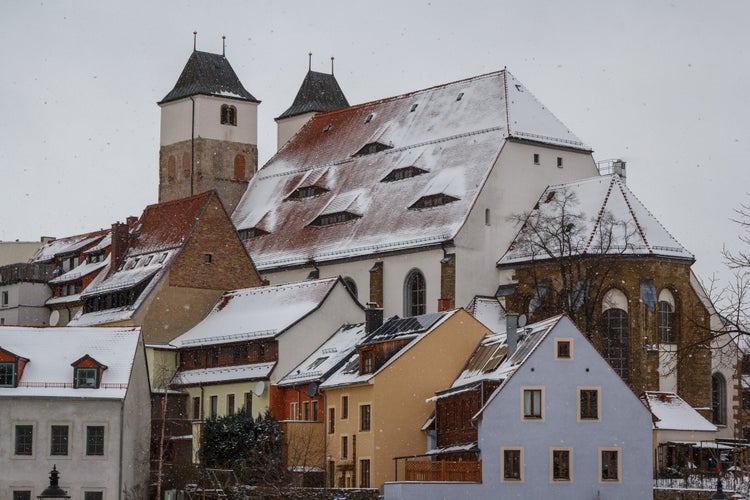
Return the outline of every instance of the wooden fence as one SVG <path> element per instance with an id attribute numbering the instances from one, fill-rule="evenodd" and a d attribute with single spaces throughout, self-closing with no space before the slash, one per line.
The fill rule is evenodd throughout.
<path id="1" fill-rule="evenodd" d="M 460 462 L 444 461 L 407 461 L 405 465 L 406 481 L 444 481 L 467 482 L 476 482 L 480 483 L 482 480 L 482 465 L 481 461 L 475 462 L 464 461 Z"/>

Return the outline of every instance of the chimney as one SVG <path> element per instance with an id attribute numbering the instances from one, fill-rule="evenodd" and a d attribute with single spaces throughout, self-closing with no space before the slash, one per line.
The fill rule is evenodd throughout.
<path id="1" fill-rule="evenodd" d="M 368 302 L 367 307 L 365 311 L 366 317 L 366 328 L 365 332 L 368 334 L 373 332 L 383 324 L 383 309 L 378 307 L 377 308 L 378 304 L 374 302 Z"/>
<path id="2" fill-rule="evenodd" d="M 126 219 L 126 223 L 128 227 L 133 228 L 134 228 L 138 220 L 138 217 L 134 216 L 128 216 Z"/>
<path id="3" fill-rule="evenodd" d="M 118 269 L 124 260 L 129 244 L 130 237 L 128 224 L 117 222 L 112 224 L 111 235 L 111 260 L 110 275 Z"/>
<path id="4" fill-rule="evenodd" d="M 442 312 L 451 310 L 451 299 L 444 299 L 440 298 L 442 299 L 438 299 L 438 306 L 437 310 L 438 312 Z"/>
<path id="5" fill-rule="evenodd" d="M 507 357 L 509 357 L 513 355 L 517 348 L 518 338 L 518 314 L 514 313 L 507 313 L 506 316 L 506 342 L 508 346 Z"/>

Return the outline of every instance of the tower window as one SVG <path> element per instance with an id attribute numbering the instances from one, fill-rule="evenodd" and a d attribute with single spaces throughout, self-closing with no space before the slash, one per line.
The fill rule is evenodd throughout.
<path id="1" fill-rule="evenodd" d="M 236 126 L 237 124 L 237 111 L 235 106 L 225 105 L 221 105 L 221 124 L 225 125 Z"/>
<path id="2" fill-rule="evenodd" d="M 539 165 L 540 163 L 540 156 L 538 153 L 534 153 L 533 156 L 533 162 L 535 165 Z"/>
<path id="3" fill-rule="evenodd" d="M 562 168 L 563 166 L 563 158 L 561 157 L 557 157 L 557 167 Z"/>

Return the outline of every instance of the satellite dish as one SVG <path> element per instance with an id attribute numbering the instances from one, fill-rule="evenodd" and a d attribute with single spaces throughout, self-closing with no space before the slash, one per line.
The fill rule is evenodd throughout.
<path id="1" fill-rule="evenodd" d="M 308 385 L 307 393 L 308 397 L 312 398 L 316 395 L 318 387 L 316 383 L 314 382 L 313 382 Z"/>
<path id="2" fill-rule="evenodd" d="M 256 396 L 260 396 L 263 394 L 265 389 L 265 385 L 263 381 L 259 381 L 256 385 L 254 391 L 256 395 Z"/>
<path id="3" fill-rule="evenodd" d="M 52 326 L 57 326 L 59 322 L 60 316 L 60 314 L 58 310 L 53 310 L 50 315 L 49 320 L 49 325 Z"/>
<path id="4" fill-rule="evenodd" d="M 521 314 L 518 318 L 518 324 L 520 327 L 524 327 L 527 323 L 527 318 L 525 314 Z"/>

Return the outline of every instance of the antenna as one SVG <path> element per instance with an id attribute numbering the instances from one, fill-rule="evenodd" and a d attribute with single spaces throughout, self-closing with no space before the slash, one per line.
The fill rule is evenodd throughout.
<path id="1" fill-rule="evenodd" d="M 334 58 L 335 57 L 331 56 L 331 74 L 333 77 L 334 73 Z"/>
<path id="2" fill-rule="evenodd" d="M 311 64 L 312 52 L 309 52 L 308 55 L 309 60 L 308 71 L 311 71 Z"/>
<path id="3" fill-rule="evenodd" d="M 308 385 L 307 392 L 308 397 L 312 398 L 316 395 L 318 388 L 317 384 L 314 382 L 312 382 Z"/>
<path id="4" fill-rule="evenodd" d="M 196 50 L 196 45 L 197 35 L 197 31 L 195 31 L 193 32 L 194 38 L 194 53 Z"/>
<path id="5" fill-rule="evenodd" d="M 222 35 L 222 56 L 225 57 L 226 41 L 225 43 L 226 37 L 227 36 Z"/>

